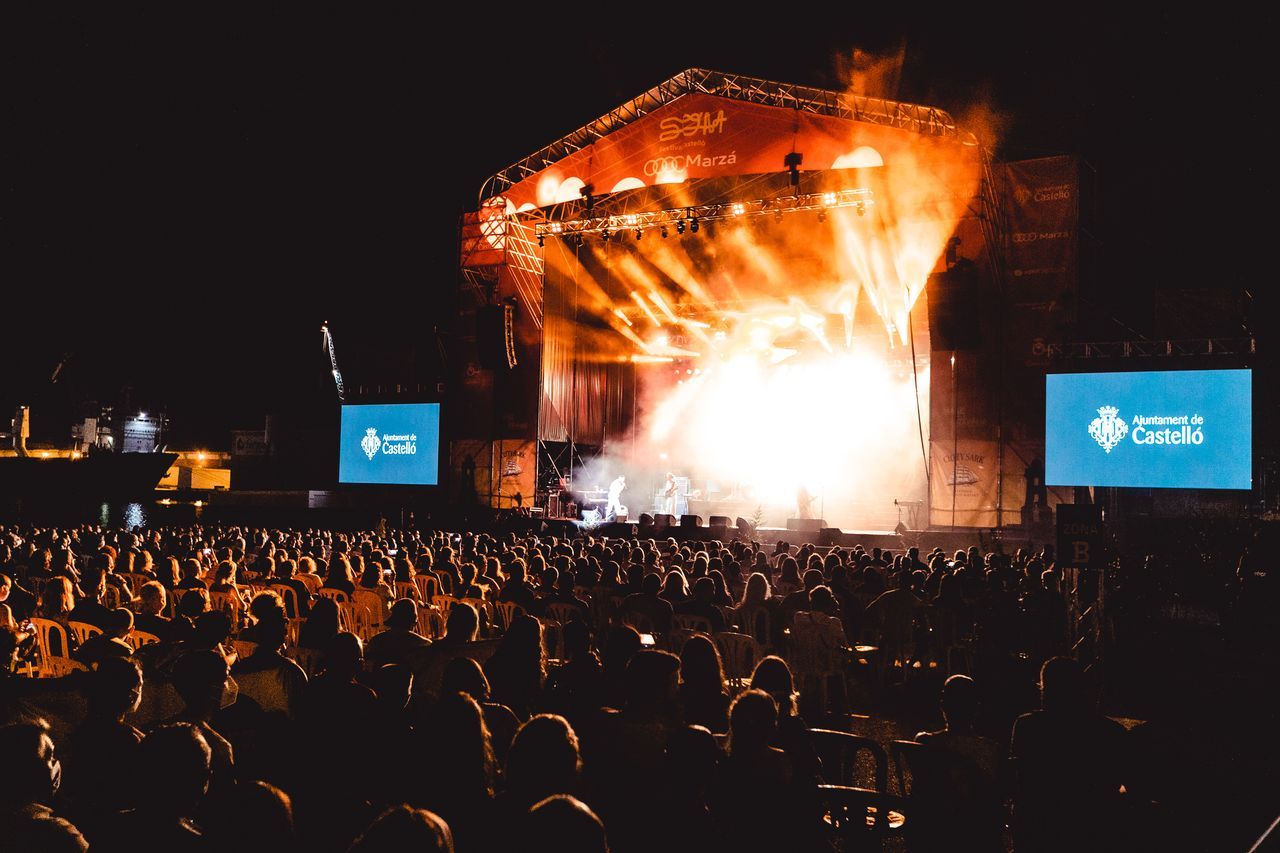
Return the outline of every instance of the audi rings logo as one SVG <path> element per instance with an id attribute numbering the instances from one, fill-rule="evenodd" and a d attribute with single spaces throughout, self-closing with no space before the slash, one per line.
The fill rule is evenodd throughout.
<path id="1" fill-rule="evenodd" d="M 643 173 L 648 177 L 654 177 L 660 174 L 684 169 L 688 159 L 682 155 L 668 156 L 651 159 L 644 164 Z"/>

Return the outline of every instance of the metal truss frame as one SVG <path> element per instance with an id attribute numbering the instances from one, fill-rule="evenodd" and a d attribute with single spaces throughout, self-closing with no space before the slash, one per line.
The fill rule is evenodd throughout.
<path id="1" fill-rule="evenodd" d="M 664 81 L 595 120 L 490 176 L 480 188 L 480 201 L 500 195 L 519 182 L 686 94 L 697 93 L 897 128 L 925 135 L 954 139 L 965 144 L 977 144 L 974 135 L 960 129 L 950 114 L 940 108 L 906 103 L 698 68 L 690 68 Z"/>
<path id="2" fill-rule="evenodd" d="M 1149 358 L 1211 356 L 1250 356 L 1256 354 L 1256 340 L 1251 336 L 1245 337 L 1101 342 L 1053 343 L 1047 345 L 1047 353 L 1051 359 L 1073 360 L 1082 359 Z"/>
<path id="3" fill-rule="evenodd" d="M 534 225 L 534 232 L 541 246 L 547 237 L 567 239 L 599 234 L 603 240 L 627 232 L 635 232 L 637 240 L 646 231 L 673 227 L 681 234 L 687 228 L 696 233 L 700 223 L 726 219 L 739 219 L 769 215 L 780 217 L 786 213 L 809 210 L 821 211 L 854 207 L 861 216 L 874 204 L 874 194 L 869 190 L 862 188 L 797 194 L 782 197 L 741 201 L 727 201 L 589 218 L 551 221 Z"/>

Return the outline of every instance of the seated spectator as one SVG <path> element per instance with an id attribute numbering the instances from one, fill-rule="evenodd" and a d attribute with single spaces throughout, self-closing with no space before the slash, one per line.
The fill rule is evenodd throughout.
<path id="1" fill-rule="evenodd" d="M 271 784 L 261 781 L 243 781 L 238 783 L 215 804 L 215 810 L 205 829 L 209 842 L 216 853 L 293 853 L 298 850 L 295 833 L 292 801 L 288 794 Z"/>
<path id="2" fill-rule="evenodd" d="M 498 602 L 512 602 L 516 604 L 527 613 L 537 614 L 541 612 L 541 603 L 527 580 L 527 568 L 523 559 L 515 558 L 508 567 L 508 578 L 498 595 Z"/>
<path id="3" fill-rule="evenodd" d="M 311 592 L 307 584 L 296 577 L 295 561 L 291 560 L 281 560 L 276 564 L 273 574 L 270 579 L 270 583 L 286 586 L 293 590 L 294 594 L 292 598 L 282 594 L 282 599 L 285 604 L 287 617 L 291 619 L 307 617 L 310 611 Z M 296 601 L 296 611 L 293 607 Z M 315 563 L 311 563 L 313 570 Z"/>
<path id="4" fill-rule="evenodd" d="M 404 598 L 394 603 L 384 624 L 385 629 L 370 640 L 366 648 L 366 658 L 371 666 L 376 667 L 391 663 L 402 664 L 409 664 L 420 650 L 430 645 L 430 641 L 417 633 L 418 619 L 418 607 L 412 599 Z"/>
<path id="5" fill-rule="evenodd" d="M 109 657 L 102 660 L 89 678 L 86 688 L 88 711 L 85 719 L 72 734 L 70 744 L 75 758 L 66 777 L 66 792 L 71 799 L 79 822 L 90 832 L 117 811 L 135 805 L 132 787 L 118 785 L 121 768 L 132 767 L 136 760 L 137 748 L 143 737 L 142 732 L 125 721 L 125 717 L 138 709 L 142 698 L 143 682 L 141 670 L 133 660 L 119 657 Z"/>
<path id="6" fill-rule="evenodd" d="M 937 732 L 919 732 L 914 739 L 936 751 L 937 758 L 922 759 L 921 766 L 912 765 L 912 797 L 919 805 L 922 820 L 916 835 L 924 849 L 940 849 L 958 844 L 966 849 L 999 849 L 1003 828 L 1002 801 L 998 776 L 1001 758 L 999 745 L 993 740 L 977 734 L 978 694 L 976 682 L 966 675 L 953 675 L 944 682 L 941 701 L 945 727 Z"/>
<path id="7" fill-rule="evenodd" d="M 474 563 L 464 563 L 459 568 L 461 580 L 455 592 L 455 596 L 459 598 L 467 598 L 480 599 L 484 598 L 485 593 L 483 588 L 476 584 L 477 570 Z"/>
<path id="8" fill-rule="evenodd" d="M 209 592 L 214 593 L 238 593 L 239 588 L 237 582 L 237 566 L 229 560 L 223 560 L 215 567 L 214 580 L 209 586 Z"/>
<path id="9" fill-rule="evenodd" d="M 700 725 L 715 733 L 724 733 L 728 726 L 729 695 L 725 687 L 720 655 L 714 643 L 706 636 L 698 634 L 686 641 L 680 657 L 680 696 L 686 725 Z"/>
<path id="10" fill-rule="evenodd" d="M 257 645 L 252 654 L 236 663 L 232 671 L 239 689 L 239 695 L 252 700 L 266 713 L 282 713 L 291 718 L 296 717 L 307 683 L 307 677 L 299 665 L 282 654 L 286 636 L 286 625 L 283 608 L 277 597 L 272 596 L 274 606 L 279 609 L 267 611 L 255 626 L 254 641 Z M 270 594 L 262 593 L 255 600 L 267 598 Z"/>
<path id="11" fill-rule="evenodd" d="M 378 560 L 370 560 L 361 575 L 357 588 L 361 590 L 375 593 L 383 603 L 379 615 L 386 612 L 386 610 L 395 599 L 394 589 L 386 579 L 382 562 Z"/>
<path id="12" fill-rule="evenodd" d="M 556 850 L 566 853 L 609 853 L 604 825 L 600 819 L 585 803 L 570 795 L 561 794 L 549 797 L 535 804 L 529 811 L 524 823 L 527 838 L 554 844 Z"/>
<path id="13" fill-rule="evenodd" d="M 548 708 L 567 717 L 575 726 L 584 722 L 587 715 L 596 711 L 604 704 L 603 678 L 601 662 L 591 647 L 589 631 L 585 622 L 573 621 L 563 627 L 565 663 L 549 672 L 546 690 L 546 702 Z"/>
<path id="14" fill-rule="evenodd" d="M 47 724 L 42 719 L 0 726 L 0 789 L 0 842 L 13 851 L 37 850 L 79 853 L 88 850 L 88 843 L 75 826 L 55 812 L 51 806 L 59 788 L 62 770 Z"/>
<path id="15" fill-rule="evenodd" d="M 209 849 L 203 833 L 194 820 L 203 805 L 210 782 L 210 748 L 199 728 L 187 723 L 176 723 L 163 726 L 148 734 L 140 744 L 132 778 L 137 788 L 137 807 L 120 813 L 112 822 L 111 827 L 94 840 L 94 851 L 103 850 L 109 853 L 135 853 L 139 851 L 203 851 Z"/>
<path id="16" fill-rule="evenodd" d="M 426 853 L 454 853 L 453 838 L 449 826 L 437 815 L 424 809 L 414 809 L 406 805 L 400 805 L 386 810 L 358 837 L 349 849 L 348 853 L 402 853 L 406 851 L 422 851 Z"/>
<path id="17" fill-rule="evenodd" d="M 1106 850 L 1115 847 L 1114 821 L 1123 775 L 1124 728 L 1091 709 L 1084 677 L 1077 661 L 1059 656 L 1046 661 L 1041 670 L 1041 709 L 1019 716 L 1014 725 L 1011 748 L 1015 774 L 1014 809 L 1015 840 L 1019 851 Z M 1062 802 L 1074 804 L 1069 814 L 1061 811 Z"/>
<path id="18" fill-rule="evenodd" d="M 777 710 L 777 720 L 776 733 L 772 744 L 786 752 L 789 757 L 797 779 L 817 781 L 820 775 L 820 761 L 808 732 L 808 727 L 797 711 L 797 695 L 791 670 L 786 661 L 775 655 L 770 655 L 759 661 L 752 675 L 749 688 L 766 692 L 774 699 Z"/>
<path id="19" fill-rule="evenodd" d="M 647 574 L 641 582 L 641 591 L 625 596 L 618 613 L 624 622 L 646 629 L 644 632 L 669 633 L 674 609 L 671 603 L 659 595 L 663 588 L 661 576 L 655 574 Z"/>
<path id="20" fill-rule="evenodd" d="M 448 662 L 444 669 L 441 692 L 445 697 L 454 693 L 465 693 L 475 700 L 481 707 L 499 765 L 504 764 L 509 747 L 520 724 L 520 720 L 510 708 L 499 703 L 490 701 L 490 685 L 480 665 L 471 658 L 457 657 Z"/>
<path id="21" fill-rule="evenodd" d="M 474 607 L 466 602 L 457 602 L 450 609 L 446 624 L 445 636 L 423 649 L 412 664 L 415 678 L 415 695 L 428 698 L 439 694 L 444 667 L 455 657 L 466 656 L 475 648 L 479 622 L 479 617 Z"/>
<path id="22" fill-rule="evenodd" d="M 823 573 L 817 569 L 810 569 L 804 573 L 801 587 L 785 596 L 779 608 L 779 614 L 783 623 L 783 627 L 790 627 L 795 613 L 801 611 L 808 611 L 810 607 L 810 592 L 823 583 Z"/>
<path id="23" fill-rule="evenodd" d="M 541 623 L 534 617 L 520 614 L 514 620 L 491 657 L 484 663 L 484 670 L 492 687 L 495 700 L 510 707 L 519 717 L 526 718 L 539 706 L 546 675 L 546 652 L 543 644 Z"/>
<path id="24" fill-rule="evenodd" d="M 180 629 L 176 629 L 173 620 L 163 615 L 167 602 L 167 593 L 164 586 L 159 581 L 149 581 L 140 587 L 138 598 L 138 612 L 134 620 L 134 629 L 157 636 L 162 642 L 171 642 L 182 638 Z"/>
<path id="25" fill-rule="evenodd" d="M 134 649 L 125 639 L 133 629 L 133 613 L 126 608 L 118 608 L 110 611 L 104 621 L 103 632 L 90 637 L 73 654 L 74 658 L 84 664 L 91 666 L 109 657 L 126 658 L 133 656 Z"/>
<path id="26" fill-rule="evenodd" d="M 229 666 L 220 653 L 206 649 L 198 649 L 186 653 L 177 660 L 172 677 L 174 686 L 185 707 L 176 717 L 166 722 L 192 725 L 198 731 L 209 755 L 208 767 L 214 788 L 227 789 L 234 781 L 234 755 L 231 743 L 212 726 L 214 715 L 222 707 L 224 695 L 230 681 Z"/>
<path id="27" fill-rule="evenodd" d="M 207 590 L 207 584 L 200 578 L 201 568 L 199 561 L 193 557 L 182 560 L 181 567 L 182 577 L 177 586 L 180 589 L 202 589 Z"/>
<path id="28" fill-rule="evenodd" d="M 418 776 L 417 799 L 445 819 L 454 832 L 458 845 L 464 849 L 479 847 L 492 832 L 493 808 L 497 764 L 484 714 L 475 698 L 463 693 L 446 693 L 436 704 L 415 740 L 415 748 L 422 763 L 432 768 L 432 772 Z"/>
<path id="29" fill-rule="evenodd" d="M 0 574 L 0 603 L 4 603 L 9 607 L 12 618 L 18 622 L 23 622 L 32 616 L 36 608 L 37 600 L 34 594 L 24 588 L 15 580 L 6 574 Z"/>
<path id="30" fill-rule="evenodd" d="M 724 616 L 720 609 L 714 604 L 714 600 L 716 591 L 715 582 L 711 577 L 704 577 L 697 578 L 693 585 L 693 593 L 692 597 L 675 606 L 674 612 L 678 614 L 686 614 L 706 619 L 710 622 L 712 633 L 724 632 L 726 626 Z"/>
<path id="31" fill-rule="evenodd" d="M 68 616 L 68 620 L 92 625 L 105 631 L 109 623 L 111 609 L 101 603 L 106 591 L 106 573 L 99 566 L 90 566 L 84 573 L 80 586 L 83 596 Z"/>
<path id="32" fill-rule="evenodd" d="M 329 565 L 328 573 L 323 584 L 323 588 L 340 590 L 349 596 L 353 594 L 355 589 L 353 568 L 346 554 L 335 554 Z"/>
<path id="33" fill-rule="evenodd" d="M 339 632 L 339 611 L 337 603 L 333 600 L 321 597 L 316 599 L 311 608 L 310 615 L 300 629 L 298 645 L 304 648 L 319 651 L 327 649 Z"/>
<path id="34" fill-rule="evenodd" d="M 513 815 L 522 814 L 535 804 L 548 797 L 557 794 L 574 794 L 578 792 L 581 767 L 578 739 L 573 729 L 565 719 L 556 715 L 540 714 L 531 718 L 521 726 L 511 745 L 506 767 L 507 790 L 503 798 L 506 814 Z"/>
<path id="35" fill-rule="evenodd" d="M 358 637 L 348 631 L 338 634 L 325 651 L 323 670 L 308 683 L 302 710 L 309 724 L 325 731 L 330 730 L 330 724 L 363 728 L 363 724 L 376 718 L 376 697 L 372 690 L 359 681 L 363 662 L 363 647 Z"/>
<path id="36" fill-rule="evenodd" d="M 749 689 L 734 700 L 730 710 L 730 730 L 726 750 L 727 756 L 720 768 L 712 794 L 712 812 L 724 837 L 726 849 L 800 849 L 807 834 L 802 827 L 807 813 L 798 800 L 792 764 L 784 751 L 772 745 L 776 735 L 777 711 L 773 699 L 762 690 Z"/>

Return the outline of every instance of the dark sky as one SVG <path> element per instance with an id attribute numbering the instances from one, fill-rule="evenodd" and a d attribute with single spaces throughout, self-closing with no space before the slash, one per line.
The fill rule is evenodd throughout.
<path id="1" fill-rule="evenodd" d="M 841 62 L 855 46 L 882 53 L 906 48 L 898 99 L 961 110 L 973 101 L 987 102 L 1008 120 L 998 154 L 1009 159 L 1057 153 L 1080 153 L 1096 170 L 1106 289 L 1201 286 L 1237 289 L 1263 276 L 1268 223 L 1247 211 L 1269 197 L 1275 140 L 1260 129 L 1272 119 L 1270 21 L 1216 25 L 1166 16 L 1127 20 L 1099 19 L 1069 7 L 1042 8 L 1020 20 L 970 9 L 945 19 L 894 20 L 855 10 L 788 21 L 785 3 L 750 30 L 695 22 L 743 14 L 729 6 L 591 6 L 573 13 L 546 6 L 535 20 L 474 3 L 476 20 L 447 27 L 430 12 L 396 18 L 362 7 L 359 14 L 286 15 L 258 8 L 251 14 L 65 13 L 16 32 L 4 135 L 4 297 L 0 309 L 0 407 L 7 413 L 20 400 L 36 405 L 35 424 L 64 437 L 57 415 L 82 396 L 109 398 L 127 384 L 143 404 L 168 406 L 179 438 L 220 445 L 230 426 L 259 424 L 265 409 L 324 390 L 319 324 L 330 319 L 347 372 L 367 372 L 388 344 L 422 341 L 447 320 L 443 307 L 455 279 L 456 222 L 488 175 L 687 66 L 701 66 L 842 89 Z M 1122 303 L 1115 310 L 1142 332 L 1143 312 Z M 47 377 L 67 352 L 73 353 L 55 389 Z"/>

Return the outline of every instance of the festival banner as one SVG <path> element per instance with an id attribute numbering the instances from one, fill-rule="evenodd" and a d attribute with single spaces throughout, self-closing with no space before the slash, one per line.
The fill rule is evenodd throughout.
<path id="1" fill-rule="evenodd" d="M 926 137 L 908 130 L 767 105 L 748 103 L 701 93 L 688 93 L 517 183 L 505 193 L 508 211 L 526 209 L 577 199 L 584 184 L 592 186 L 595 195 L 692 179 L 783 172 L 785 156 L 794 151 L 803 154 L 802 170 L 875 167 L 892 163 L 895 152 L 910 147 L 959 144 L 954 140 Z"/>
<path id="2" fill-rule="evenodd" d="M 536 479 L 536 442 L 529 440 L 501 440 L 492 442 L 481 440 L 456 440 L 451 443 L 450 463 L 452 476 L 451 481 L 456 487 L 456 501 L 463 506 L 485 505 L 495 509 L 527 508 L 532 506 Z"/>
<path id="3" fill-rule="evenodd" d="M 930 441 L 930 521 L 934 529 L 950 527 L 997 527 L 997 499 L 999 463 L 999 447 L 996 441 L 968 439 L 954 441 Z M 1013 503 L 1021 505 L 1020 499 Z"/>
<path id="4" fill-rule="evenodd" d="M 1007 184 L 1007 207 L 1009 218 L 1008 268 L 1011 301 L 1015 304 L 1038 308 L 1047 313 L 1063 310 L 1063 301 L 1073 305 L 1077 275 L 1079 204 L 1079 163 L 1074 156 L 1059 156 L 1007 163 L 1004 168 Z"/>

